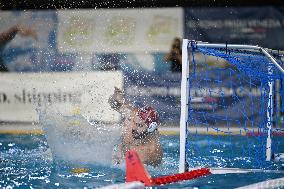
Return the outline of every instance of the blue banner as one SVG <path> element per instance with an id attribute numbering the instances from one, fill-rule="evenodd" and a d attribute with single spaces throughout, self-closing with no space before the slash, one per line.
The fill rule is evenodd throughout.
<path id="1" fill-rule="evenodd" d="M 259 80 L 255 78 L 252 78 L 231 67 L 217 68 L 211 68 L 207 70 L 205 69 L 198 70 L 190 76 L 190 90 L 189 115 L 191 123 L 197 125 L 202 125 L 206 126 L 211 125 L 222 126 L 257 126 L 266 123 L 266 111 L 268 99 L 268 93 L 264 92 L 268 90 L 268 83 L 264 84 Z"/>
<path id="2" fill-rule="evenodd" d="M 189 115 L 194 123 L 205 124 L 225 124 L 229 122 L 233 125 L 245 125 L 258 124 L 265 121 L 267 117 L 265 116 L 267 103 L 264 99 L 262 89 L 268 86 L 261 86 L 260 81 L 254 81 L 232 69 L 228 68 L 214 68 L 216 69 L 198 71 L 190 77 L 190 84 L 189 88 L 190 92 Z M 178 122 L 180 118 L 180 94 L 181 74 L 168 72 L 163 73 L 145 72 L 129 69 L 124 69 L 124 88 L 128 99 L 139 107 L 146 105 L 150 105 L 156 108 L 159 113 L 161 121 L 168 122 Z"/>
<path id="3" fill-rule="evenodd" d="M 133 70 L 129 68 L 124 70 L 124 82 L 124 86 L 127 98 L 129 100 L 139 107 L 146 105 L 150 105 L 157 109 L 161 121 L 166 121 L 175 122 L 179 121 L 180 117 L 180 94 L 181 74 L 168 72 L 162 73 L 149 72 Z"/>
<path id="4" fill-rule="evenodd" d="M 209 7 L 211 8 L 185 8 L 185 38 L 200 41 L 218 43 L 225 43 L 248 44 L 259 45 L 267 48 L 278 49 L 284 49 L 284 45 L 282 41 L 284 40 L 284 7 L 223 7 L 215 8 Z"/>

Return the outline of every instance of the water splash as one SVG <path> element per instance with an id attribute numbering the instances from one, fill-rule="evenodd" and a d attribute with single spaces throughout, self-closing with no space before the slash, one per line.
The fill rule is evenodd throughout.
<path id="1" fill-rule="evenodd" d="M 101 123 L 90 123 L 84 116 L 80 114 L 80 110 L 75 108 L 73 112 L 69 115 L 60 111 L 60 107 L 57 105 L 50 105 L 52 106 L 47 106 L 43 109 L 39 110 L 39 120 L 43 127 L 47 141 L 52 153 L 54 160 L 63 160 L 67 162 L 71 162 L 74 164 L 90 164 L 111 165 L 112 159 L 112 149 L 119 141 L 121 132 L 119 125 L 109 125 Z"/>

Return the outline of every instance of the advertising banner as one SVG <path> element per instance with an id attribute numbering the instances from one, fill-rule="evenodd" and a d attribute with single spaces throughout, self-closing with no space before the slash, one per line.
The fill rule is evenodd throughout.
<path id="1" fill-rule="evenodd" d="M 113 52 L 153 52 L 168 51 L 174 37 L 183 37 L 183 10 L 180 8 L 164 8 L 162 9 L 119 9 L 79 10 L 81 11 L 75 10 L 74 11 L 68 10 L 58 12 L 58 39 L 57 37 L 58 49 L 61 52 L 102 52 L 106 53 Z"/>
<path id="2" fill-rule="evenodd" d="M 226 7 L 194 8 L 185 8 L 185 38 L 200 41 L 218 43 L 245 44 L 257 45 L 278 50 L 283 50 L 284 48 L 283 42 L 284 38 L 284 7 Z"/>
<path id="3" fill-rule="evenodd" d="M 1 85 L 0 92 L 0 121 L 25 122 L 33 122 L 38 121 L 38 117 L 36 109 L 40 109 L 48 104 L 53 105 L 55 104 L 58 109 L 53 111 L 59 112 L 64 115 L 71 115 L 79 112 L 90 120 L 104 122 L 116 122 L 120 121 L 120 115 L 109 106 L 108 101 L 109 96 L 113 93 L 115 86 L 121 88 L 123 87 L 123 80 L 122 73 L 118 71 L 114 72 L 83 72 L 61 73 L 36 73 L 28 74 L 5 73 L 0 74 Z"/>
<path id="4" fill-rule="evenodd" d="M 243 78 L 241 78 L 236 75 L 232 75 L 232 70 L 228 69 L 211 69 L 213 70 L 200 71 L 195 74 L 194 79 L 191 83 L 189 90 L 190 90 L 190 117 L 194 119 L 194 121 L 202 123 L 207 122 L 207 123 L 216 124 L 216 120 L 222 117 L 232 121 L 237 125 L 245 122 L 248 118 L 253 119 L 255 123 L 259 123 L 263 118 L 258 116 L 266 103 L 261 98 L 262 91 L 261 84 L 256 82 L 253 86 Z M 129 99 L 132 101 L 139 107 L 146 105 L 150 105 L 156 108 L 159 113 L 161 121 L 166 122 L 178 122 L 180 118 L 180 94 L 181 74 L 168 72 L 162 73 L 136 72 L 130 71 L 131 73 L 126 74 L 124 84 L 126 93 Z M 209 81 L 222 81 L 222 85 L 217 82 L 210 83 Z M 204 78 L 206 75 L 206 81 Z"/>
<path id="5" fill-rule="evenodd" d="M 181 73 L 173 73 L 169 72 L 163 73 L 158 73 L 152 72 L 152 73 L 140 71 L 134 71 L 126 70 L 130 72 L 125 75 L 124 85 L 126 94 L 128 99 L 133 102 L 136 106 L 141 107 L 147 105 L 153 106 L 158 111 L 161 121 L 177 122 L 180 118 L 180 93 Z"/>
<path id="6" fill-rule="evenodd" d="M 253 79 L 230 67 L 224 68 L 212 68 L 207 69 L 201 68 L 192 75 L 189 80 L 190 84 L 190 95 L 189 116 L 191 119 L 191 123 L 208 126 L 208 124 L 219 126 L 225 125 L 228 126 L 239 126 L 244 125 L 248 126 L 258 125 L 267 119 L 262 115 L 265 115 L 267 104 L 265 100 L 264 88 L 268 86 L 264 86 L 259 80 Z"/>

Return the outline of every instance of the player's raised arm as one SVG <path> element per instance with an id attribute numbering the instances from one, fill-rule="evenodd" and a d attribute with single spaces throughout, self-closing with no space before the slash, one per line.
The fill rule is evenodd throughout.
<path id="1" fill-rule="evenodd" d="M 126 100 L 125 100 L 123 91 L 115 87 L 114 92 L 110 97 L 108 101 L 111 107 L 115 110 L 122 114 L 128 112 L 130 109 L 130 111 L 134 111 L 138 109 L 133 106 L 134 105 Z"/>
<path id="2" fill-rule="evenodd" d="M 26 27 L 21 25 L 16 25 L 12 27 L 1 33 L 0 34 L 0 44 L 3 45 L 7 44 L 9 42 L 18 34 L 23 37 L 31 37 L 37 40 L 37 34 L 35 30 L 31 28 Z"/>

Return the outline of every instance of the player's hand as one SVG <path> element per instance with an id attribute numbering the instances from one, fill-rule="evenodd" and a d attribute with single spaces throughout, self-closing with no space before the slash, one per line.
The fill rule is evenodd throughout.
<path id="1" fill-rule="evenodd" d="M 119 110 L 124 103 L 125 101 L 123 94 L 123 92 L 121 90 L 116 87 L 115 88 L 113 95 L 111 95 L 108 101 L 111 107 L 116 110 Z"/>
<path id="2" fill-rule="evenodd" d="M 124 92 L 123 94 L 122 90 L 118 89 L 120 88 L 115 87 L 114 94 L 113 95 L 116 101 L 119 103 L 123 104 L 125 101 L 124 96 Z"/>
<path id="3" fill-rule="evenodd" d="M 22 25 L 18 25 L 16 26 L 17 28 L 18 34 L 23 37 L 31 37 L 35 39 L 36 41 L 38 38 L 36 31 L 32 28 L 27 27 Z"/>

